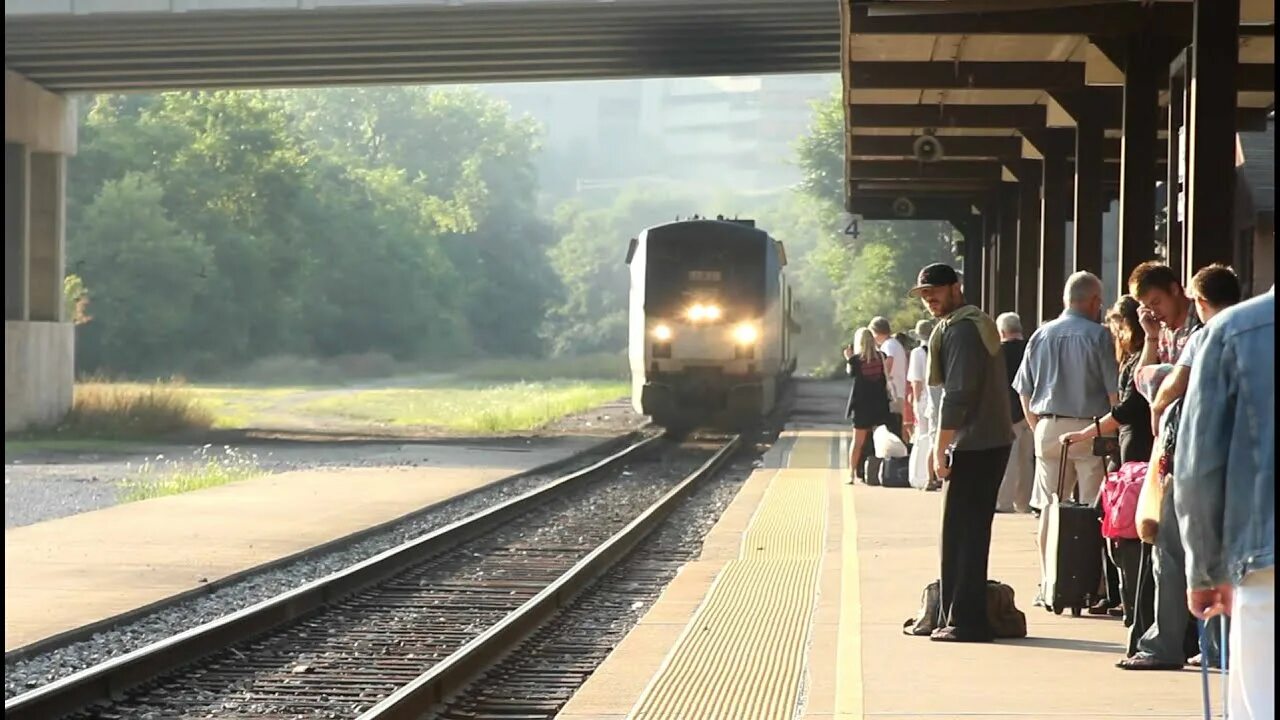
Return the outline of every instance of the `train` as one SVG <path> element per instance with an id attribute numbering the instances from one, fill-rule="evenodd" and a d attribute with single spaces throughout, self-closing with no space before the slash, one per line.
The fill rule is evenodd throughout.
<path id="1" fill-rule="evenodd" d="M 685 432 L 702 427 L 737 429 L 751 426 L 772 411 L 797 366 L 793 338 L 801 330 L 794 313 L 797 307 L 785 274 L 786 255 L 784 246 L 750 220 L 693 217 L 647 228 L 630 241 L 626 257 L 630 275 L 629 310 L 629 362 L 632 379 L 632 400 L 635 410 L 670 431 Z"/>

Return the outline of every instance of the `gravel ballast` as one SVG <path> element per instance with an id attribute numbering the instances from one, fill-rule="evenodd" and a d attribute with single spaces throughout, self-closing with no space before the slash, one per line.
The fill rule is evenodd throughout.
<path id="1" fill-rule="evenodd" d="M 393 576 L 259 636 L 226 648 L 187 668 L 127 693 L 128 699 L 92 716 L 135 718 L 235 716 L 306 717 L 354 717 L 402 684 L 411 680 L 527 600 L 544 581 L 552 580 L 710 457 L 711 448 L 660 446 L 616 465 L 586 483 L 565 488 L 565 492 L 493 531 L 435 557 L 396 572 Z"/>
<path id="2" fill-rule="evenodd" d="M 621 563 L 579 596 L 498 665 L 488 671 L 437 715 L 445 720 L 492 716 L 518 703 L 522 720 L 553 719 L 587 678 L 646 613 L 684 564 L 699 557 L 704 539 L 752 471 L 755 459 L 749 457 L 736 460 L 700 484 L 678 508 Z M 537 697 L 529 697 L 528 687 L 542 684 Z"/>
<path id="3" fill-rule="evenodd" d="M 604 455 L 598 451 L 583 455 L 568 466 L 552 472 L 515 478 L 490 485 L 471 495 L 445 502 L 348 546 L 273 568 L 213 590 L 208 594 L 182 601 L 119 627 L 101 632 L 86 640 L 5 664 L 5 695 L 6 699 L 236 611 L 337 571 L 427 533 L 540 487 L 574 470 L 595 463 Z"/>

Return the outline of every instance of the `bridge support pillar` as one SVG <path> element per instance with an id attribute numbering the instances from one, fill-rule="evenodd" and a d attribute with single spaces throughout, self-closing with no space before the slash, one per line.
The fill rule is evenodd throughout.
<path id="1" fill-rule="evenodd" d="M 74 378 L 74 336 L 63 301 L 66 156 L 75 153 L 76 120 L 71 101 L 42 89 L 16 73 L 6 70 L 5 86 L 5 426 L 6 432 L 56 424 L 71 407 Z"/>

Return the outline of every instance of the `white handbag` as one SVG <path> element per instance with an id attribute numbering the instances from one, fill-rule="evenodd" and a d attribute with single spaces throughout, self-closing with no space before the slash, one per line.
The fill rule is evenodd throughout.
<path id="1" fill-rule="evenodd" d="M 918 434 L 911 448 L 909 463 L 909 473 L 908 480 L 911 487 L 924 490 L 928 487 L 930 479 L 928 465 L 928 456 L 932 446 L 932 434 Z"/>

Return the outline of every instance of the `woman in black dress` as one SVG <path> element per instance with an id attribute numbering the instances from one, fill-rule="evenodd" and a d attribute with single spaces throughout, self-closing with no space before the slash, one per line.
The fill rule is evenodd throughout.
<path id="1" fill-rule="evenodd" d="M 861 328 L 855 333 L 854 346 L 845 346 L 846 372 L 853 380 L 846 408 L 846 417 L 851 420 L 854 428 L 850 452 L 850 482 L 857 482 L 862 450 L 871 430 L 890 421 L 887 379 L 891 370 L 891 360 L 877 350 L 873 335 L 869 329 Z"/>

